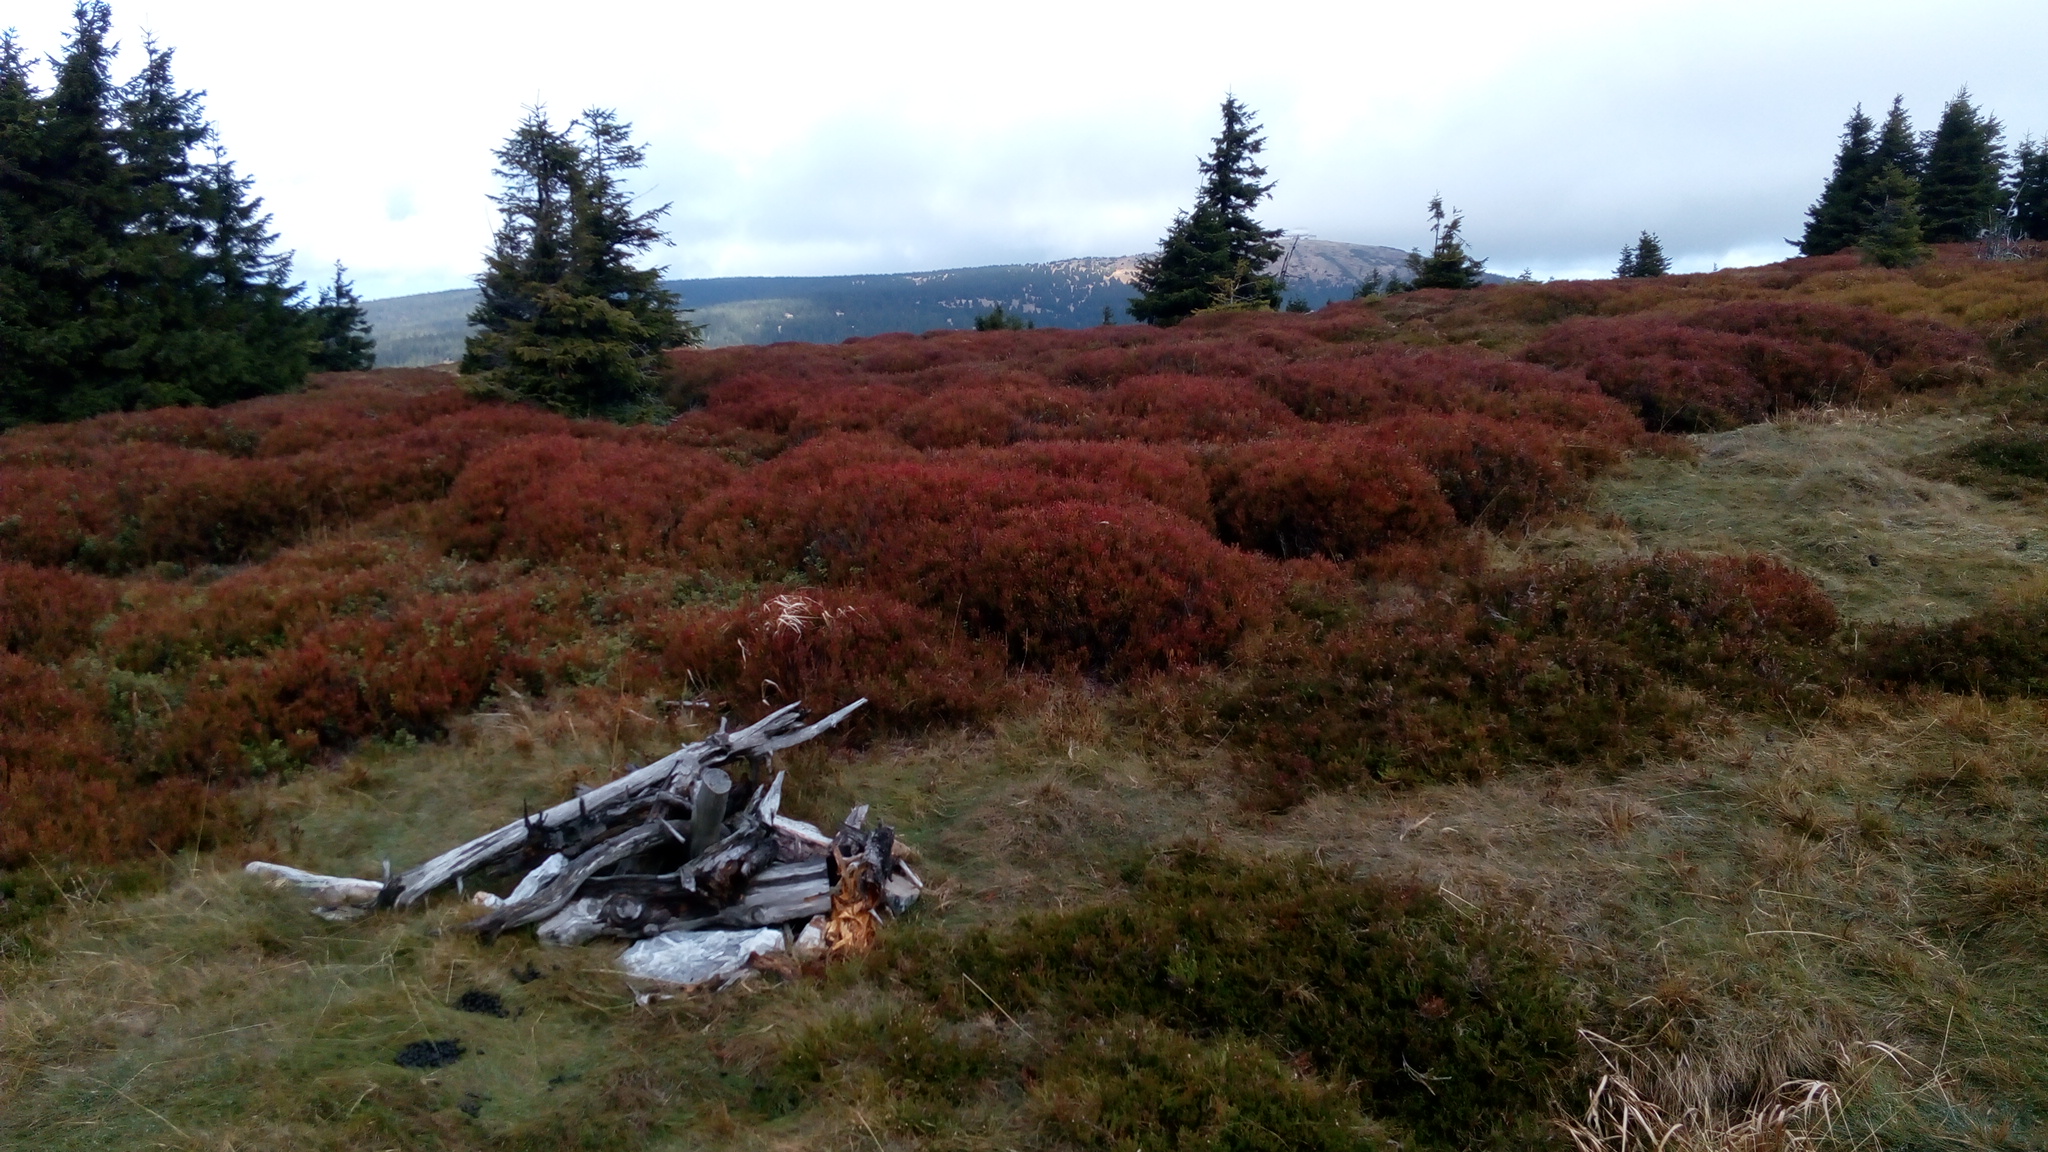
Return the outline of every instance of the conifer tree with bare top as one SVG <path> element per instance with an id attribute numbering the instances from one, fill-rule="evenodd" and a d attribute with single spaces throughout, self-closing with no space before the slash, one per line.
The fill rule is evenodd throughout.
<path id="1" fill-rule="evenodd" d="M 1199 167 L 1205 177 L 1193 209 L 1178 214 L 1156 254 L 1140 262 L 1136 282 L 1140 295 L 1127 306 L 1135 320 L 1168 326 L 1199 311 L 1221 308 L 1276 309 L 1283 293 L 1279 279 L 1266 271 L 1280 258 L 1279 230 L 1265 228 L 1253 215 L 1254 207 L 1271 193 L 1274 184 L 1264 181 L 1268 171 L 1255 160 L 1266 144 L 1254 114 L 1232 95 L 1221 104 L 1222 130 L 1213 140 L 1213 152 Z"/>

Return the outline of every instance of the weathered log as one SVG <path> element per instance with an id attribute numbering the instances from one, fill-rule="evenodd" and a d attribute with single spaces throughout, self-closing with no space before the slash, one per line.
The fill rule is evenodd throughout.
<path id="1" fill-rule="evenodd" d="M 832 838 L 814 825 L 777 814 L 769 823 L 775 837 L 778 862 L 791 863 L 822 858 L 830 854 Z"/>
<path id="2" fill-rule="evenodd" d="M 471 929 L 492 938 L 506 930 L 552 917 L 575 899 L 581 886 L 598 871 L 666 840 L 668 834 L 658 820 L 628 830 L 593 848 L 574 860 L 556 877 L 540 887 L 532 896 L 518 902 L 507 901 L 470 925 Z"/>
<path id="3" fill-rule="evenodd" d="M 721 769 L 711 768 L 701 773 L 694 787 L 691 810 L 690 829 L 687 844 L 689 855 L 693 857 L 701 854 L 719 839 L 733 782 L 729 774 Z"/>
<path id="4" fill-rule="evenodd" d="M 751 878 L 738 903 L 725 908 L 713 919 L 716 924 L 734 927 L 757 927 L 807 919 L 830 910 L 833 886 L 827 876 L 826 861 L 822 857 L 808 861 L 765 866 Z"/>
<path id="5" fill-rule="evenodd" d="M 776 859 L 777 849 L 772 823 L 778 815 L 786 774 L 778 773 L 769 785 L 758 790 L 731 833 L 703 854 L 688 862 L 678 873 L 679 886 L 684 893 L 715 904 L 726 903 L 746 879 Z"/>
<path id="6" fill-rule="evenodd" d="M 571 902 L 555 914 L 540 923 L 535 934 L 542 943 L 562 947 L 573 947 L 587 943 L 603 933 L 605 926 L 599 915 L 603 902 L 595 898 L 582 898 Z"/>
<path id="7" fill-rule="evenodd" d="M 288 866 L 253 860 L 245 865 L 245 873 L 263 878 L 273 887 L 292 887 L 307 893 L 315 900 L 314 914 L 324 919 L 342 921 L 359 919 L 371 910 L 384 886 L 378 881 L 316 874 Z"/>
<path id="8" fill-rule="evenodd" d="M 754 724 L 733 733 L 722 732 L 686 746 L 653 763 L 535 815 L 500 827 L 404 872 L 384 887 L 378 903 L 408 906 L 455 879 L 500 860 L 524 847 L 531 837 L 592 820 L 601 821 L 665 792 L 675 796 L 688 795 L 702 771 L 737 758 L 764 759 L 828 731 L 867 702 L 863 698 L 810 725 L 802 724 L 796 703 L 777 710 Z"/>

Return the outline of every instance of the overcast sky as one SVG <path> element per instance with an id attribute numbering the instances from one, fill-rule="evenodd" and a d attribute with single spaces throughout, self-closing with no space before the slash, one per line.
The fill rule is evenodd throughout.
<path id="1" fill-rule="evenodd" d="M 1407 3 L 696 3 L 362 0 L 322 6 L 233 0 L 115 0 L 118 35 L 132 49 L 147 30 L 176 51 L 178 80 L 199 90 L 229 152 L 256 184 L 304 278 L 341 259 L 368 298 L 467 286 L 493 231 L 491 152 L 532 103 L 566 117 L 589 105 L 610 106 L 634 124 L 651 157 L 640 183 L 649 202 L 673 201 L 672 248 L 658 255 L 674 277 L 829 274 L 910 270 L 1146 251 L 1192 194 L 1225 91 L 1235 91 L 1263 120 L 1276 192 L 1261 213 L 1268 224 L 1326 239 L 1410 247 L 1427 239 L 1423 207 L 1435 191 L 1466 213 L 1469 240 L 1495 271 L 1557 276 L 1606 274 L 1622 244 L 1650 228 L 1686 270 L 1782 259 L 1825 175 L 1851 105 L 1879 112 L 1899 92 L 1923 128 L 1962 84 L 2018 135 L 2048 135 L 2048 4 L 2042 0 Z M 11 0 L 4 12 L 32 53 L 57 52 L 70 21 L 70 0 Z"/>

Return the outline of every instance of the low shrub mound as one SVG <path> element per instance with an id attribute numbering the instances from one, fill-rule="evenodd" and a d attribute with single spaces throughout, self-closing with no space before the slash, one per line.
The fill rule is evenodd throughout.
<path id="1" fill-rule="evenodd" d="M 1871 683 L 1889 689 L 1931 688 L 1940 691 L 1996 697 L 2048 697 L 2048 597 L 2038 595 L 1941 623 L 1882 626 L 1861 635 L 1860 671 Z"/>
<path id="2" fill-rule="evenodd" d="M 1223 656 L 1246 629 L 1269 616 L 1273 583 L 1257 563 L 1217 541 L 1191 521 L 1147 504 L 1072 501 L 1016 509 L 1004 515 L 967 560 L 955 593 L 964 618 L 984 634 L 1003 638 L 1014 660 L 1029 667 L 1082 670 L 1119 677 L 1200 663 Z"/>
<path id="3" fill-rule="evenodd" d="M 141 858 L 163 847 L 189 842 L 204 826 L 203 785 L 191 779 L 158 779 L 119 756 L 95 700 L 72 686 L 59 671 L 11 653 L 0 652 L 0 869 L 24 868 L 51 858 L 105 862 Z"/>
<path id="4" fill-rule="evenodd" d="M 1210 683 L 1197 717 L 1237 746 L 1251 799 L 1262 805 L 1286 808 L 1317 787 L 1341 787 L 1366 779 L 1401 782 L 1480 778 L 1523 764 L 1618 761 L 1678 742 L 1707 691 L 1728 704 L 1809 713 L 1829 699 L 1840 679 L 1826 642 L 1838 625 L 1832 605 L 1812 582 L 1773 559 L 1667 555 L 1606 565 L 1573 562 L 1474 580 L 1457 596 L 1438 596 L 1397 614 L 1378 615 L 1280 639 L 1259 662 Z"/>
<path id="5" fill-rule="evenodd" d="M 582 556 L 637 560 L 673 553 L 685 543 L 677 534 L 684 511 L 710 491 L 730 481 L 736 469 L 708 452 L 665 444 L 651 438 L 620 442 L 555 435 L 526 437 L 493 448 L 470 462 L 455 480 L 447 500 L 443 537 L 452 553 L 479 559 L 510 557 L 554 562 Z"/>
<path id="6" fill-rule="evenodd" d="M 1980 350 L 1981 343 L 1967 333 L 1931 321 L 1902 319 L 1870 310 L 1809 301 L 1772 300 L 1731 303 L 1683 315 L 1656 313 L 1574 318 L 1559 324 L 1525 348 L 1522 357 L 1536 364 L 1582 371 L 1609 395 L 1631 404 L 1652 431 L 1692 432 L 1715 431 L 1766 419 L 1781 411 L 1809 405 L 1860 403 L 1897 389 L 1939 384 L 1954 374 L 1946 369 Z"/>
<path id="7" fill-rule="evenodd" d="M 999 652 L 975 641 L 945 617 L 879 593 L 825 589 L 793 589 L 759 597 L 732 609 L 685 608 L 658 613 L 635 623 L 636 636 L 653 657 L 655 677 L 705 698 L 718 710 L 746 712 L 799 700 L 846 702 L 863 696 L 871 702 L 852 722 L 855 731 L 917 732 L 929 726 L 968 723 L 994 716 L 1015 694 Z"/>
<path id="8" fill-rule="evenodd" d="M 1966 359 L 1982 351 L 1982 343 L 1970 333 L 1934 321 L 1895 316 L 1875 310 L 1808 300 L 1773 300 L 1729 303 L 1690 314 L 1684 321 L 1691 326 L 1740 335 L 1754 335 L 1805 343 L 1835 344 L 1856 350 L 1904 384 L 1931 368 Z"/>
<path id="9" fill-rule="evenodd" d="M 1455 512 L 1434 475 L 1405 448 L 1384 438 L 1356 433 L 1307 439 L 1282 439 L 1241 446 L 1218 458 L 1212 476 L 1218 533 L 1226 540 L 1279 558 L 1322 557 L 1344 561 L 1401 544 L 1433 541 L 1447 534 L 1456 522 Z"/>
<path id="10" fill-rule="evenodd" d="M 1678 432 L 1717 431 L 1766 419 L 1777 411 L 1813 403 L 1850 402 L 1867 397 L 1878 384 L 1869 358 L 1845 346 L 1729 333 L 1691 326 L 1662 316 L 1645 316 L 1569 320 L 1529 347 L 1523 354 L 1537 364 L 1582 370 L 1608 394 L 1633 406 L 1651 430 Z"/>
<path id="11" fill-rule="evenodd" d="M 916 1094 L 926 1121 L 1026 1087 L 1030 1115 L 1047 1136 L 1083 1147 L 1361 1148 L 1394 1142 L 1429 1148 L 1522 1148 L 1554 1144 L 1540 1117 L 1551 1102 L 1569 1093 L 1576 1048 L 1575 1013 L 1554 961 L 1522 930 L 1462 915 L 1433 893 L 1378 880 L 1350 879 L 1306 860 L 1250 865 L 1184 851 L 1142 867 L 1123 899 L 950 938 L 899 932 L 873 966 L 904 1002 L 882 1021 L 854 1017 L 801 1036 L 785 1052 L 778 1075 L 808 1098 L 873 1069 L 886 1074 L 893 1090 Z M 1016 1023 L 1010 1030 L 983 1028 L 993 1002 Z M 1060 1037 L 1059 1045 L 1032 1044 L 1030 1037 Z"/>
<path id="12" fill-rule="evenodd" d="M 114 610 L 120 596 L 115 584 L 82 573 L 0 562 L 0 650 L 47 663 L 58 663 L 93 644 L 95 624 Z"/>
<path id="13" fill-rule="evenodd" d="M 1372 427 L 1375 438 L 1389 445 L 1405 447 L 1430 473 L 1461 524 L 1507 529 L 1578 504 L 1586 490 L 1584 475 L 1597 473 L 1618 460 L 1618 453 L 1576 451 L 1559 429 L 1539 423 L 1518 426 L 1494 418 L 1472 414 L 1419 414 L 1386 420 Z"/>

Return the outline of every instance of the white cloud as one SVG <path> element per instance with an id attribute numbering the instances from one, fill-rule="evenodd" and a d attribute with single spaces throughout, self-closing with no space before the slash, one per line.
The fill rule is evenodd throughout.
<path id="1" fill-rule="evenodd" d="M 367 296 L 461 286 L 475 270 L 493 229 L 491 152 L 530 103 L 566 116 L 591 103 L 618 108 L 650 147 L 649 198 L 673 201 L 674 274 L 838 274 L 1145 250 L 1191 194 L 1223 91 L 1234 90 L 1263 115 L 1277 190 L 1267 221 L 1332 239 L 1410 246 L 1425 238 L 1422 204 L 1437 190 L 1466 211 L 1472 242 L 1502 272 L 1604 271 L 1637 230 L 1657 230 L 1684 267 L 1776 258 L 1820 185 L 1850 104 L 1879 107 L 1901 91 L 1924 126 L 1963 82 L 2017 134 L 2048 132 L 2048 90 L 2038 83 L 2038 45 L 2048 41 L 2048 6 L 2014 0 L 1945 3 L 1621 2 L 1410 4 L 1049 3 L 1032 6 L 644 3 L 582 9 L 522 0 L 293 6 L 250 0 L 116 0 L 119 33 L 132 47 L 146 27 L 177 52 L 180 81 L 200 89 L 232 155 L 252 175 L 303 270 L 343 259 Z M 58 49 L 71 0 L 39 0 L 13 16 L 32 51 Z"/>

